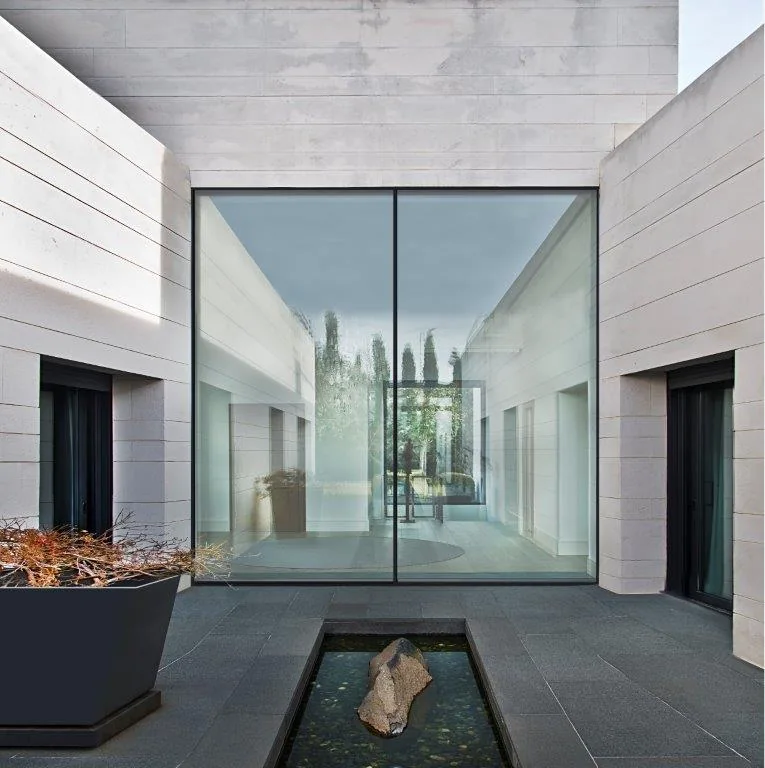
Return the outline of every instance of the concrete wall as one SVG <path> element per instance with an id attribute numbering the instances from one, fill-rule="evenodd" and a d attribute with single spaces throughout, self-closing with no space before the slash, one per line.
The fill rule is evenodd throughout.
<path id="1" fill-rule="evenodd" d="M 594 391 L 595 335 L 593 316 L 595 276 L 594 252 L 596 230 L 595 197 L 584 194 L 577 196 L 497 306 L 471 338 L 462 359 L 463 379 L 485 381 L 485 412 L 474 417 L 489 416 L 487 498 L 489 517 L 522 529 L 522 521 L 514 518 L 521 515 L 524 477 L 521 468 L 526 426 L 524 406 L 532 405 L 534 541 L 554 555 L 577 555 L 594 560 L 594 541 L 589 541 L 595 510 L 594 485 L 591 481 L 590 455 L 594 453 L 594 403 L 589 402 L 588 391 Z M 506 487 L 505 452 L 510 451 L 519 467 L 512 499 Z M 505 432 L 506 410 L 516 408 L 516 445 L 509 444 Z"/>
<path id="2" fill-rule="evenodd" d="M 7 23 L 0 19 L 0 287 L 0 517 L 23 516 L 36 525 L 40 499 L 40 355 L 114 370 L 114 509 L 132 509 L 137 519 L 168 524 L 171 533 L 188 536 L 190 509 L 190 191 L 187 172 L 162 145 L 56 63 Z"/>
<path id="3" fill-rule="evenodd" d="M 600 579 L 603 586 L 619 592 L 653 592 L 663 588 L 666 569 L 666 392 L 664 375 L 651 370 L 735 350 L 734 425 L 734 653 L 763 665 L 763 32 L 759 29 L 632 135 L 602 164 L 600 230 L 600 494 L 601 538 Z"/>
<path id="4" fill-rule="evenodd" d="M 154 0 L 0 0 L 1 15 L 175 152 L 191 169 L 193 186 L 519 186 L 597 186 L 599 161 L 620 141 L 677 93 L 677 0 L 402 0 L 196 0 L 192 3 Z"/>

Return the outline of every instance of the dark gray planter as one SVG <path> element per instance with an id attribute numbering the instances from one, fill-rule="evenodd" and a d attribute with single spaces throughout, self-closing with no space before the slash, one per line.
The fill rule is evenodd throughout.
<path id="1" fill-rule="evenodd" d="M 98 724 L 149 692 L 154 686 L 180 576 L 173 576 L 132 586 L 27 588 L 23 587 L 0 588 L 0 657 L 3 661 L 2 682 L 0 686 L 0 729 L 27 728 L 89 727 Z"/>

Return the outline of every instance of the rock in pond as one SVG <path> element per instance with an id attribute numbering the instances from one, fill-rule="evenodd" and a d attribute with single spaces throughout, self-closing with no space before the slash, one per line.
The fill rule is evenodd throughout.
<path id="1" fill-rule="evenodd" d="M 421 652 L 411 642 L 404 638 L 399 638 L 391 643 L 369 662 L 369 690 L 357 711 L 361 720 L 376 733 L 385 736 L 394 736 L 402 733 L 407 724 L 409 709 L 416 695 L 425 688 L 432 679 L 428 671 L 427 664 Z"/>

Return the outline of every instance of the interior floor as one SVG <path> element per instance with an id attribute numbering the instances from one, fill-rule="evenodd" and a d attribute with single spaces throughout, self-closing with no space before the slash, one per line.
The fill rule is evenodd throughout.
<path id="1" fill-rule="evenodd" d="M 550 554 L 515 529 L 497 522 L 452 520 L 441 523 L 431 518 L 420 518 L 408 523 L 400 520 L 398 524 L 398 578 L 429 579 L 588 579 L 587 558 L 583 556 L 558 556 Z M 394 550 L 392 519 L 372 521 L 369 532 L 347 532 L 256 535 L 237 532 L 230 579 L 290 579 L 335 578 L 388 580 L 392 579 Z M 216 537 L 203 535 L 209 541 Z"/>

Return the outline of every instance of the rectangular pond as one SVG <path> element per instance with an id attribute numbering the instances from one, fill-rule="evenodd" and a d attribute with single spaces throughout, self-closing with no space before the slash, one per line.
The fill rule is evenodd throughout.
<path id="1" fill-rule="evenodd" d="M 373 734 L 359 719 L 356 710 L 368 690 L 368 661 L 399 635 L 326 635 L 315 669 L 278 763 L 278 768 L 510 768 L 487 702 L 482 692 L 466 638 L 461 635 L 422 635 L 406 634 L 407 638 L 424 653 L 433 680 L 413 701 L 406 730 L 398 737 L 384 738 Z"/>

